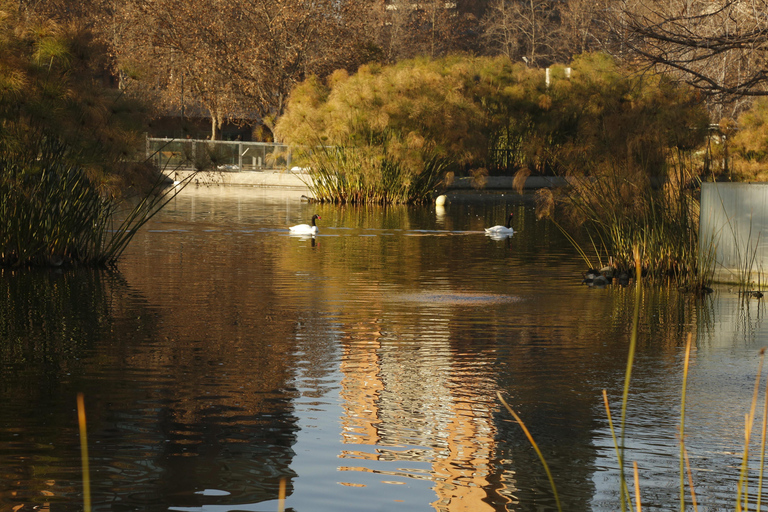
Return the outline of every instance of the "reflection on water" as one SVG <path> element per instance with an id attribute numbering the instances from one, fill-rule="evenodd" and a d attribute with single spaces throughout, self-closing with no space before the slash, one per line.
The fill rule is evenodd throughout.
<path id="1" fill-rule="evenodd" d="M 525 421 L 548 458 L 565 510 L 617 510 L 618 469 L 600 393 L 606 388 L 614 410 L 619 410 L 634 297 L 633 288 L 594 289 L 580 284 L 582 264 L 555 228 L 535 219 L 526 199 L 457 197 L 443 208 L 335 207 L 302 203 L 296 195 L 244 189 L 189 188 L 139 235 L 116 271 L 1 271 L 0 289 L 0 510 L 81 510 L 82 503 L 75 395 L 86 394 L 94 510 L 276 511 L 280 480 L 287 481 L 287 508 L 297 511 L 410 510 L 555 510 L 555 503 L 539 460 L 521 430 L 494 398 L 501 391 Z M 642 291 L 642 323 L 627 426 L 628 461 L 639 461 L 644 511 L 677 507 L 678 428 L 682 346 L 688 332 L 697 339 L 689 384 L 686 433 L 700 505 L 727 509 L 733 501 L 742 432 L 760 349 L 765 343 L 763 302 L 745 302 L 726 289 L 702 300 L 673 290 L 648 288 Z M 498 241 L 485 236 L 484 229 L 515 210 L 516 235 Z M 290 237 L 286 228 L 318 212 L 324 221 L 318 236 Z"/>

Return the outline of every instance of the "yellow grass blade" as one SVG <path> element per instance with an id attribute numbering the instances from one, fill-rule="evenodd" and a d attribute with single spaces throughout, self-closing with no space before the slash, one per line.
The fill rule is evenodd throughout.
<path id="1" fill-rule="evenodd" d="M 619 446 L 614 426 L 612 420 L 612 416 L 606 390 L 603 388 L 603 398 L 610 430 L 616 453 L 618 462 L 620 467 L 623 467 L 623 456 Z M 626 509 L 623 497 L 624 495 L 629 496 L 629 491 L 625 480 L 622 478 L 620 483 L 622 495 L 622 510 Z"/>
<path id="2" fill-rule="evenodd" d="M 279 484 L 279 495 L 278 508 L 278 512 L 284 512 L 285 501 L 286 493 L 286 478 L 281 478 Z"/>
<path id="3" fill-rule="evenodd" d="M 685 461 L 687 469 L 689 484 L 694 512 L 698 511 L 697 505 L 697 501 L 693 482 L 692 478 L 692 474 L 688 455 L 687 451 L 688 450 L 684 451 Z"/>
<path id="4" fill-rule="evenodd" d="M 749 450 L 751 439 L 751 434 L 759 390 L 759 386 L 765 354 L 765 347 L 760 352 L 760 360 L 754 388 L 750 412 L 745 415 L 745 443 L 742 461 L 741 471 L 737 489 L 737 499 L 736 512 L 748 512 L 748 466 Z M 744 502 L 742 507 L 742 497 Z"/>
<path id="5" fill-rule="evenodd" d="M 757 511 L 761 510 L 761 503 L 763 483 L 764 469 L 766 446 L 766 436 L 768 428 L 768 380 L 766 380 L 766 389 L 764 393 L 765 397 L 763 415 L 761 444 L 760 465 L 758 484 L 756 509 Z"/>
<path id="6" fill-rule="evenodd" d="M 692 342 L 692 335 L 689 333 L 687 338 L 685 351 L 683 377 L 681 399 L 680 440 L 680 499 L 680 511 L 685 510 L 685 488 L 684 484 L 685 474 L 684 468 L 685 450 L 685 415 L 686 405 L 687 379 L 689 371 L 690 354 Z M 693 487 L 691 484 L 691 490 L 693 493 Z"/>
<path id="7" fill-rule="evenodd" d="M 639 479 L 638 465 L 636 461 L 633 461 L 635 491 L 637 512 L 642 512 L 640 492 Z"/>
<path id="8" fill-rule="evenodd" d="M 81 456 L 83 477 L 84 511 L 91 512 L 90 476 L 89 475 L 89 460 L 87 443 L 86 420 L 83 393 L 78 393 L 77 398 L 78 421 L 79 425 L 81 452 Z"/>
<path id="9" fill-rule="evenodd" d="M 555 498 L 558 511 L 562 512 L 559 498 L 553 477 L 552 476 L 549 468 L 543 455 L 535 441 L 520 417 L 516 414 L 503 398 L 500 392 L 497 392 L 497 396 L 501 402 L 518 423 L 522 429 L 541 461 L 549 480 Z"/>

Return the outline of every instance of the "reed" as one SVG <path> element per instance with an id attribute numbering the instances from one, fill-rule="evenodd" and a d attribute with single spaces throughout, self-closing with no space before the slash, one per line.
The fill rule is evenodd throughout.
<path id="1" fill-rule="evenodd" d="M 412 165 L 408 165 L 400 159 L 389 154 L 386 142 L 381 146 L 357 147 L 343 146 L 330 148 L 323 146 L 317 147 L 306 156 L 310 169 L 310 181 L 307 185 L 316 200 L 320 202 L 362 204 L 415 204 L 427 202 L 432 196 L 443 178 L 449 162 L 435 154 L 426 153 Z"/>
<path id="2" fill-rule="evenodd" d="M 88 265 L 103 266 L 113 265 L 141 226 L 156 214 L 184 185 L 173 188 L 165 187 L 162 174 L 158 172 L 153 183 L 137 201 L 129 202 L 102 190 L 99 181 L 90 177 L 86 169 L 71 162 L 66 156 L 66 148 L 61 144 L 48 140 L 41 143 L 38 160 L 26 163 L 4 153 L 0 159 L 0 265 L 9 267 L 32 266 Z"/>
<path id="3" fill-rule="evenodd" d="M 90 479 L 89 460 L 87 438 L 86 417 L 85 412 L 84 397 L 82 393 L 77 393 L 77 400 L 78 421 L 80 438 L 82 471 L 83 475 L 83 489 L 84 511 L 91 512 L 91 502 Z"/>
<path id="4" fill-rule="evenodd" d="M 533 437 L 518 414 L 511 408 L 503 398 L 499 392 L 497 396 L 506 409 L 520 426 L 529 441 L 537 454 L 545 470 L 555 498 L 557 509 L 562 511 L 558 493 L 556 488 L 556 484 L 544 457 Z"/>
<path id="5" fill-rule="evenodd" d="M 760 380 L 762 375 L 762 369 L 764 361 L 765 349 L 760 350 L 760 360 L 758 370 L 755 381 L 753 395 L 750 410 L 745 416 L 745 440 L 737 492 L 736 508 L 737 512 L 749 509 L 749 497 L 748 488 L 749 480 L 748 476 L 749 472 L 749 454 L 756 407 L 758 401 Z M 763 466 L 763 459 L 760 462 L 761 469 Z"/>
<path id="6" fill-rule="evenodd" d="M 567 222 L 556 224 L 590 267 L 599 269 L 609 265 L 612 271 L 634 273 L 635 247 L 639 250 L 641 275 L 658 282 L 672 281 L 680 287 L 699 290 L 711 282 L 714 274 L 714 245 L 710 244 L 706 250 L 701 250 L 698 237 L 699 201 L 691 191 L 673 186 L 653 186 L 644 179 L 633 180 L 627 178 L 625 173 L 616 172 L 606 176 L 575 179 L 569 189 L 548 200 L 560 203 L 565 211 Z M 583 237 L 576 234 L 580 229 L 587 234 Z"/>
<path id="7" fill-rule="evenodd" d="M 685 480 L 687 457 L 687 453 L 685 449 L 685 419 L 687 388 L 687 380 L 689 369 L 690 355 L 692 340 L 690 332 L 687 338 L 685 351 L 683 375 L 681 399 L 680 425 L 679 432 L 680 440 L 679 475 L 680 510 L 685 510 Z M 696 508 L 695 494 L 689 464 L 688 465 L 689 485 L 695 510 Z"/>
<path id="8" fill-rule="evenodd" d="M 278 512 L 284 512 L 285 508 L 286 486 L 286 478 L 284 477 L 279 480 L 278 506 Z"/>

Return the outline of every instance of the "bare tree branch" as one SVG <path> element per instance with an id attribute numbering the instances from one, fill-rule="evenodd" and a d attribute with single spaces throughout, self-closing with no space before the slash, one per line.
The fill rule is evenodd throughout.
<path id="1" fill-rule="evenodd" d="M 673 72 L 683 80 L 709 94 L 720 97 L 761 96 L 768 95 L 768 71 L 766 64 L 768 56 L 768 3 L 764 0 L 674 0 L 670 3 L 659 0 L 645 0 L 632 5 L 626 5 L 621 12 L 629 35 L 627 42 L 629 48 L 650 65 Z"/>

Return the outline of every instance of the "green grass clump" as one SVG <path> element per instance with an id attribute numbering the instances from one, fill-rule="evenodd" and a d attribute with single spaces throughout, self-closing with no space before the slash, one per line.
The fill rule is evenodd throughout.
<path id="1" fill-rule="evenodd" d="M 702 252 L 699 241 L 699 222 L 700 202 L 693 191 L 670 185 L 655 187 L 647 183 L 634 183 L 618 174 L 596 178 L 583 178 L 573 181 L 570 187 L 555 199 L 562 204 L 566 219 L 564 223 L 557 223 L 590 268 L 600 269 L 608 267 L 613 275 L 625 272 L 635 276 L 635 247 L 639 252 L 641 275 L 660 282 L 670 281 L 683 288 L 696 290 L 705 287 L 711 282 L 714 269 L 714 247 Z M 577 241 L 577 231 L 585 233 L 586 243 Z M 548 190 L 539 195 L 551 194 Z"/>

